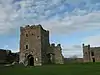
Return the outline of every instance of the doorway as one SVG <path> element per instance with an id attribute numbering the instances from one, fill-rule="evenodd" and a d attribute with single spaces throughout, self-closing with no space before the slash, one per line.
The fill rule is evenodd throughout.
<path id="1" fill-rule="evenodd" d="M 49 53 L 46 55 L 48 59 L 48 64 L 53 64 L 54 60 L 53 59 L 54 54 L 53 53 Z"/>
<path id="2" fill-rule="evenodd" d="M 95 58 L 92 58 L 93 62 L 95 62 Z"/>
<path id="3" fill-rule="evenodd" d="M 32 55 L 28 55 L 27 59 L 28 57 L 28 65 L 30 66 L 34 66 L 34 59 Z"/>

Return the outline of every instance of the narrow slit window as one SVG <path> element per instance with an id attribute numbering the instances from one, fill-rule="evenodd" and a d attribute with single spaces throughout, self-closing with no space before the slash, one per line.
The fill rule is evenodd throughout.
<path id="1" fill-rule="evenodd" d="M 26 37 L 28 37 L 28 34 L 26 34 Z"/>
<path id="2" fill-rule="evenodd" d="M 26 49 L 29 49 L 29 47 L 30 46 L 26 45 Z"/>
<path id="3" fill-rule="evenodd" d="M 91 55 L 94 56 L 94 52 L 91 52 Z"/>
<path id="4" fill-rule="evenodd" d="M 37 36 L 38 39 L 41 37 Z"/>

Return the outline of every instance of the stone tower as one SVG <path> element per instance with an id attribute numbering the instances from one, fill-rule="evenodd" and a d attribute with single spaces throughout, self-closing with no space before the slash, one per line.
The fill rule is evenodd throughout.
<path id="1" fill-rule="evenodd" d="M 38 25 L 34 26 L 36 25 L 31 26 L 27 25 L 28 26 L 22 27 L 20 29 L 20 33 L 21 31 L 20 36 L 20 62 L 21 62 L 25 63 L 27 60 L 28 64 L 28 65 L 32 65 L 36 66 L 43 65 L 41 64 L 46 63 L 46 57 L 45 53 L 46 55 L 46 50 L 48 50 L 49 44 L 49 31 L 44 30 L 41 26 L 42 25 Z"/>
<path id="2" fill-rule="evenodd" d="M 90 62 L 91 60 L 91 56 L 90 58 L 91 54 L 90 56 L 91 52 L 90 49 L 90 45 L 86 45 L 85 47 L 83 43 L 83 60 L 85 62 Z"/>
<path id="3" fill-rule="evenodd" d="M 60 44 L 59 43 L 56 47 L 55 44 L 50 45 L 49 40 L 49 32 L 48 30 L 44 30 L 41 25 L 34 25 L 30 26 L 28 25 L 24 27 L 21 27 L 20 30 L 20 63 L 24 63 L 25 65 L 40 66 L 43 64 L 52 63 L 58 64 L 62 64 L 64 63 L 63 58 L 63 57 Z"/>

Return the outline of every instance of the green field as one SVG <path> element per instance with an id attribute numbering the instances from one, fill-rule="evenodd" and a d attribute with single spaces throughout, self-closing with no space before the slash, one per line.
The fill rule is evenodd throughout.
<path id="1" fill-rule="evenodd" d="M 80 63 L 75 64 L 74 62 L 74 64 L 70 63 L 72 64 L 57 65 L 47 65 L 40 67 L 27 67 L 19 66 L 15 65 L 17 66 L 7 67 L 0 67 L 0 75 L 100 75 L 100 63 L 83 63 L 85 64 L 82 63 L 78 64 Z"/>

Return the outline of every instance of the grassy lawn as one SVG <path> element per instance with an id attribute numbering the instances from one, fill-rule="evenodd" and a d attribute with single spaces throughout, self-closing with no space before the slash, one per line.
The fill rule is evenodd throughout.
<path id="1" fill-rule="evenodd" d="M 0 75 L 100 75 L 100 63 L 87 63 L 81 64 L 83 63 L 78 64 L 80 63 L 75 64 L 74 62 L 74 64 L 70 63 L 72 64 L 57 65 L 47 65 L 40 67 L 30 67 L 16 66 L 18 65 L 11 67 L 0 67 Z"/>

